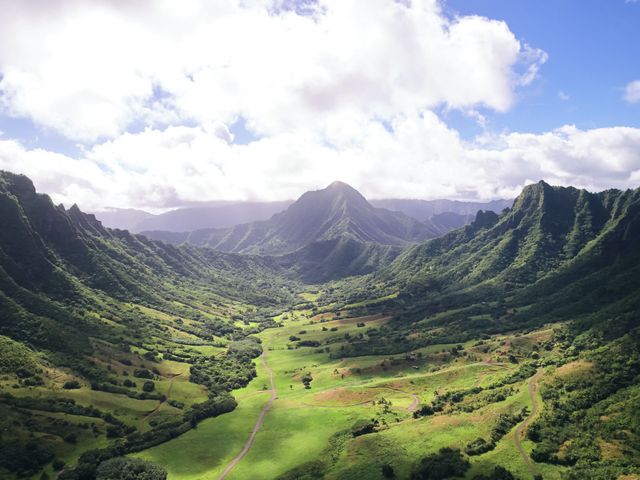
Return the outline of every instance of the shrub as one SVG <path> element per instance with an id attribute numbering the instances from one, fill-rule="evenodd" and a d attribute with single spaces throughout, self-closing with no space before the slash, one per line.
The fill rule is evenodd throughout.
<path id="1" fill-rule="evenodd" d="M 384 464 L 381 468 L 382 474 L 384 478 L 389 478 L 387 479 L 395 478 L 395 474 L 394 470 L 392 466 L 388 464 Z"/>
<path id="2" fill-rule="evenodd" d="M 150 379 L 154 378 L 152 372 L 145 368 L 141 368 L 143 369 L 135 369 L 134 372 L 134 377 L 141 378 Z"/>
<path id="3" fill-rule="evenodd" d="M 67 381 L 63 386 L 64 389 L 77 389 L 81 388 L 81 384 L 76 380 L 70 380 L 72 381 Z"/>
<path id="4" fill-rule="evenodd" d="M 155 385 L 153 381 L 145 381 L 142 388 L 144 392 L 150 392 L 154 391 L 155 387 Z"/>
<path id="5" fill-rule="evenodd" d="M 160 466 L 150 462 L 135 458 L 118 457 L 102 462 L 98 467 L 96 473 L 96 480 L 166 480 L 167 476 L 166 470 Z"/>
<path id="6" fill-rule="evenodd" d="M 422 459 L 418 468 L 412 475 L 412 480 L 440 480 L 453 477 L 462 477 L 469 468 L 470 464 L 463 456 L 459 450 L 448 448 L 441 448 L 438 453 L 432 454 L 427 456 Z"/>

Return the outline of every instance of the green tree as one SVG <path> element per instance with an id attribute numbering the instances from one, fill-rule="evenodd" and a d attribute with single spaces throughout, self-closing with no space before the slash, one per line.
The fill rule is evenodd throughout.
<path id="1" fill-rule="evenodd" d="M 166 480 L 167 476 L 166 470 L 160 466 L 144 460 L 133 458 L 118 457 L 102 462 L 99 466 L 96 473 L 96 480 Z"/>
<path id="2" fill-rule="evenodd" d="M 432 454 L 427 456 L 422 459 L 418 468 L 412 475 L 412 480 L 440 480 L 455 477 L 462 477 L 469 468 L 470 464 L 463 456 L 459 450 L 450 448 L 441 448 L 438 453 Z"/>

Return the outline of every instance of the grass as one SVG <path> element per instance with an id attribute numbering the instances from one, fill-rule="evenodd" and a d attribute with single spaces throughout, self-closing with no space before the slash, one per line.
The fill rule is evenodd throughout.
<path id="1" fill-rule="evenodd" d="M 535 348 L 536 332 L 529 337 L 499 336 L 485 342 L 492 350 L 485 354 L 474 349 L 475 341 L 463 345 L 470 355 L 453 358 L 448 352 L 454 345 L 433 345 L 420 349 L 420 360 L 407 360 L 404 355 L 333 358 L 324 349 L 324 342 L 330 341 L 331 352 L 338 351 L 346 333 L 354 335 L 371 327 L 377 327 L 389 321 L 386 317 L 338 318 L 333 314 L 309 318 L 289 312 L 281 315 L 282 326 L 259 333 L 267 352 L 268 363 L 273 370 L 278 395 L 251 449 L 227 478 L 234 480 L 277 477 L 297 466 L 315 460 L 325 461 L 329 477 L 342 479 L 381 478 L 382 463 L 392 463 L 399 479 L 408 477 L 420 458 L 445 446 L 461 448 L 479 436 L 487 437 L 499 414 L 518 411 L 524 406 L 530 406 L 526 380 L 513 385 L 517 392 L 504 401 L 488 405 L 470 413 L 454 412 L 414 420 L 407 409 L 412 403 L 412 394 L 417 394 L 422 404 L 430 402 L 435 394 L 488 385 L 516 370 L 517 365 L 488 363 L 493 351 L 512 343 L 521 351 Z M 258 375 L 246 388 L 233 392 L 240 405 L 234 412 L 201 423 L 198 428 L 172 441 L 136 455 L 166 465 L 170 479 L 196 480 L 217 477 L 243 447 L 268 396 L 263 389 L 267 387 L 268 377 L 260 362 L 256 360 Z M 470 475 L 489 471 L 498 463 L 526 479 L 529 469 L 516 449 L 512 432 L 499 441 L 495 450 L 471 459 Z M 341 450 L 328 461 L 326 449 L 332 436 L 351 427 L 357 420 L 375 417 L 388 424 L 377 433 L 354 438 L 348 437 Z M 290 336 L 323 342 L 323 348 L 305 347 L 296 348 Z M 559 467 L 544 466 L 539 469 L 548 478 L 559 478 Z M 305 389 L 300 380 L 306 372 L 312 375 L 311 389 Z M 392 403 L 386 411 L 379 402 L 383 399 Z M 525 448 L 531 449 L 530 442 L 524 441 Z M 366 329 L 356 325 L 365 321 Z"/>
<path id="2" fill-rule="evenodd" d="M 499 414 L 516 411 L 530 403 L 525 380 L 513 385 L 518 391 L 504 401 L 488 405 L 468 413 L 454 411 L 415 420 L 410 409 L 416 395 L 420 404 L 429 404 L 437 394 L 487 386 L 514 372 L 518 365 L 501 363 L 508 352 L 526 356 L 549 337 L 549 329 L 522 335 L 500 335 L 482 342 L 470 341 L 463 345 L 464 355 L 452 355 L 454 344 L 429 345 L 407 354 L 362 356 L 340 359 L 341 348 L 348 345 L 347 337 L 355 338 L 371 328 L 380 328 L 391 320 L 380 314 L 350 319 L 348 310 L 321 309 L 314 316 L 311 309 L 286 311 L 274 318 L 281 325 L 258 334 L 266 350 L 269 365 L 273 370 L 277 396 L 251 449 L 227 478 L 234 480 L 275 478 L 307 462 L 322 461 L 328 477 L 344 479 L 381 478 L 381 465 L 392 464 L 398 478 L 407 478 L 420 458 L 445 446 L 461 448 L 479 436 L 487 437 Z M 239 406 L 233 412 L 199 423 L 196 428 L 167 443 L 139 452 L 135 456 L 161 464 L 168 470 L 170 480 L 195 480 L 217 478 L 244 446 L 268 397 L 268 373 L 257 358 L 257 377 L 244 388 L 234 391 Z M 159 373 L 154 380 L 156 392 L 189 406 L 206 398 L 206 388 L 189 382 L 189 364 L 168 360 L 157 363 L 141 358 L 150 349 L 154 349 L 158 339 L 148 338 L 142 347 L 134 347 L 130 353 L 123 352 L 104 342 L 98 344 L 92 360 L 120 381 L 128 378 L 136 382 L 138 392 L 145 380 L 133 378 L 133 371 L 143 365 Z M 138 400 L 122 395 L 90 390 L 87 384 L 76 390 L 62 390 L 61 383 L 74 377 L 64 370 L 53 370 L 45 375 L 46 386 L 16 389 L 14 395 L 74 398 L 78 404 L 95 406 L 144 431 L 151 429 L 151 423 L 181 416 L 184 411 L 158 400 Z M 511 432 L 499 442 L 494 450 L 471 459 L 472 467 L 468 476 L 490 471 L 497 463 L 525 479 L 529 474 L 528 467 L 518 453 Z M 82 449 L 63 443 L 62 438 L 36 432 L 50 446 L 58 458 L 73 463 L 85 449 L 107 446 L 107 438 L 89 431 L 78 431 Z M 380 432 L 355 438 L 343 433 L 343 441 L 327 450 L 333 436 L 350 429 L 359 420 L 373 419 L 380 421 Z M 144 306 L 134 306 L 145 315 L 166 326 L 174 338 L 191 337 L 172 328 L 174 316 Z M 224 347 L 210 345 L 176 345 L 174 350 L 215 356 L 225 351 Z M 540 466 L 539 470 L 546 478 L 559 479 L 560 467 Z M 301 347 L 290 337 L 321 342 L 321 347 Z M 586 372 L 588 365 L 563 367 L 569 374 Z M 314 302 L 319 293 L 309 292 L 300 295 L 305 301 Z M 86 418 L 70 418 L 68 429 L 73 430 Z M 306 373 L 312 376 L 311 389 L 304 388 L 302 378 Z M 8 389 L 13 380 L 2 380 L 3 389 Z M 34 412 L 52 421 L 54 414 Z M 226 310 L 240 311 L 241 306 L 231 305 Z M 115 359 L 128 360 L 133 364 L 129 367 Z M 525 440 L 524 446 L 529 451 L 533 445 Z M 98 419 L 90 419 L 89 423 L 104 423 Z M 194 323 L 185 318 L 185 326 Z"/>

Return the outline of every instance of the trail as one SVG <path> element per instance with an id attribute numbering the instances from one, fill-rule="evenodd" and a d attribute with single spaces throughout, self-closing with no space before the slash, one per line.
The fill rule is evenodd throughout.
<path id="1" fill-rule="evenodd" d="M 401 393 L 412 397 L 412 403 L 404 409 L 408 410 L 406 411 L 412 412 L 416 410 L 419 403 L 419 397 L 415 394 L 401 390 L 396 388 L 383 386 L 374 386 L 370 387 L 365 387 L 372 389 L 381 389 L 388 390 Z M 350 404 L 328 405 L 313 404 L 302 402 L 302 404 L 309 407 L 320 408 L 347 408 L 366 405 L 371 404 L 373 400 L 368 400 Z"/>
<path id="2" fill-rule="evenodd" d="M 514 440 L 517 448 L 520 454 L 534 476 L 537 472 L 537 471 L 529 456 L 524 449 L 521 443 L 521 438 L 523 435 L 525 430 L 529 424 L 537 414 L 539 406 L 536 394 L 537 388 L 537 383 L 540 377 L 545 371 L 541 369 L 529 380 L 528 389 L 532 404 L 532 410 L 530 414 L 516 429 L 514 433 Z"/>
<path id="3" fill-rule="evenodd" d="M 269 400 L 262 410 L 256 422 L 249 438 L 241 451 L 229 464 L 218 478 L 218 480 L 224 480 L 227 476 L 244 457 L 250 450 L 254 442 L 256 436 L 263 424 L 265 417 L 276 398 L 276 389 L 273 378 L 273 372 L 266 362 L 266 350 L 264 350 L 261 356 L 263 365 L 269 372 L 271 390 L 271 395 Z"/>
<path id="4" fill-rule="evenodd" d="M 401 393 L 406 395 L 410 395 L 412 398 L 412 402 L 406 409 L 407 411 L 412 412 L 416 410 L 419 403 L 419 397 L 415 394 L 399 389 L 391 387 L 383 386 L 374 386 L 367 388 L 380 389 L 384 389 L 393 391 Z"/>
<path id="5" fill-rule="evenodd" d="M 169 400 L 173 386 L 174 381 L 177 377 L 181 376 L 185 372 L 182 372 L 171 377 L 170 385 L 167 391 L 166 398 L 160 401 L 158 405 L 143 418 L 139 422 L 138 429 L 141 430 L 144 428 L 144 424 L 152 417 L 156 414 L 164 403 Z"/>

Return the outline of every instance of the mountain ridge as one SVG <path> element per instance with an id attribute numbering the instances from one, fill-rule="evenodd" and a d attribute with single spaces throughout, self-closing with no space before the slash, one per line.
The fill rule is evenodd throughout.
<path id="1" fill-rule="evenodd" d="M 374 243 L 393 246 L 404 246 L 437 236 L 447 229 L 446 222 L 442 224 L 418 221 L 402 213 L 374 207 L 354 188 L 342 182 L 334 182 L 324 189 L 306 192 L 284 211 L 276 214 L 268 220 L 239 225 L 226 230 L 212 229 L 205 229 L 177 234 L 172 232 L 142 232 L 149 237 L 174 243 L 187 242 L 227 252 L 269 255 L 276 255 L 290 253 L 318 241 L 324 241 L 342 237 L 365 243 Z"/>
<path id="2" fill-rule="evenodd" d="M 181 233 L 205 229 L 229 228 L 241 224 L 265 220 L 289 207 L 294 200 L 283 201 L 251 201 L 235 202 L 231 201 L 207 202 L 202 205 L 179 208 L 158 214 L 153 214 L 142 210 L 114 208 L 91 212 L 108 228 L 126 229 L 134 233 L 145 231 L 157 231 Z M 474 215 L 479 210 L 491 210 L 498 213 L 512 204 L 514 200 L 499 200 L 487 202 L 470 202 L 451 200 L 378 199 L 368 200 L 375 207 L 400 212 L 419 221 L 430 220 L 444 214 L 454 214 L 458 216 L 455 222 L 457 226 L 462 218 L 467 220 L 470 215 Z"/>

